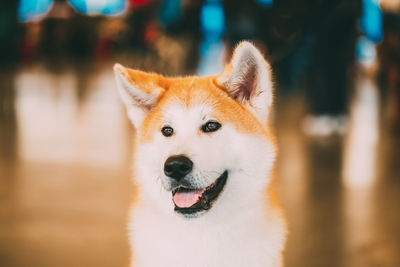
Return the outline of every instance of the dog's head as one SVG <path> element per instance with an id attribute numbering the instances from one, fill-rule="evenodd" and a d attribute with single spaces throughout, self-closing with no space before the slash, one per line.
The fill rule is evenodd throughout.
<path id="1" fill-rule="evenodd" d="M 271 75 L 269 67 L 258 50 L 247 41 L 237 47 L 230 63 L 219 76 L 205 77 L 168 78 L 160 75 L 129 69 L 117 64 L 114 68 L 121 97 L 127 108 L 128 115 L 136 129 L 134 164 L 136 182 L 140 190 L 140 202 L 169 213 L 178 214 L 188 217 L 196 217 L 205 213 L 213 213 L 224 214 L 247 209 L 262 200 L 275 153 L 267 125 L 269 112 L 272 101 L 272 90 Z"/>

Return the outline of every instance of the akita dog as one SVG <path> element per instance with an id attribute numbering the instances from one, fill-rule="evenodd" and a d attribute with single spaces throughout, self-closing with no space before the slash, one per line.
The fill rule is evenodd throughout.
<path id="1" fill-rule="evenodd" d="M 221 76 L 169 78 L 156 74 L 126 68 L 116 63 L 114 68 L 118 87 L 129 117 L 136 129 L 134 151 L 134 164 L 135 198 L 130 215 L 130 239 L 133 253 L 132 266 L 204 267 L 209 266 L 282 266 L 282 254 L 286 229 L 281 210 L 271 185 L 271 172 L 276 152 L 273 135 L 269 126 L 269 115 L 273 97 L 270 68 L 259 51 L 251 43 L 243 42 L 235 50 L 230 64 L 226 66 Z"/>

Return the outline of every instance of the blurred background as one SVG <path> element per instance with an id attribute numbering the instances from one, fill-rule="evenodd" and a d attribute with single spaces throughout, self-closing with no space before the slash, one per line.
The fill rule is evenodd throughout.
<path id="1" fill-rule="evenodd" d="M 232 48 L 241 40 L 252 40 L 272 64 L 275 82 L 275 108 L 272 119 L 277 131 L 280 155 L 277 164 L 279 190 L 289 223 L 290 232 L 284 257 L 287 266 L 347 266 L 352 267 L 377 266 L 400 267 L 400 0 L 248 0 L 7 0 L 0 3 L 0 267 L 126 266 L 130 260 L 126 228 L 127 212 L 131 198 L 130 169 L 131 138 L 133 131 L 117 95 L 112 70 L 113 62 L 119 62 L 129 67 L 171 75 L 217 75 L 231 55 Z"/>

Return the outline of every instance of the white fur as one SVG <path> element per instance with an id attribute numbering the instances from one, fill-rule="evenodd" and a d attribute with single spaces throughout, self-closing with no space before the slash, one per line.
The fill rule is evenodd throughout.
<path id="1" fill-rule="evenodd" d="M 271 214 L 268 222 L 264 216 L 264 211 L 257 209 L 260 205 L 247 209 L 238 209 L 235 216 L 218 216 L 215 212 L 196 219 L 185 220 L 156 213 L 144 206 L 140 210 L 136 210 L 132 217 L 131 230 L 131 242 L 134 250 L 132 266 L 206 267 L 207 266 L 230 267 L 255 266 L 272 267 L 281 266 L 280 253 L 283 247 L 284 231 L 278 218 Z"/>
<path id="2" fill-rule="evenodd" d="M 144 144 L 137 144 L 136 179 L 140 189 L 142 201 L 137 209 L 133 210 L 130 227 L 132 231 L 131 242 L 134 249 L 134 266 L 278 266 L 284 237 L 282 223 L 276 213 L 267 214 L 269 204 L 265 202 L 265 190 L 275 154 L 272 145 L 265 139 L 239 133 L 229 124 L 222 125 L 221 129 L 211 134 L 199 132 L 200 126 L 210 119 L 211 108 L 206 106 L 196 106 L 189 109 L 177 105 L 165 110 L 165 123 L 174 128 L 174 136 L 166 138 L 160 133 L 155 133 L 152 141 Z M 177 154 L 186 154 L 194 163 L 193 176 L 205 187 L 213 183 L 225 169 L 229 171 L 228 179 L 223 191 L 210 210 L 196 218 L 188 219 L 174 212 L 171 192 L 165 190 L 164 186 L 169 180 L 163 174 L 163 164 L 168 157 Z"/>

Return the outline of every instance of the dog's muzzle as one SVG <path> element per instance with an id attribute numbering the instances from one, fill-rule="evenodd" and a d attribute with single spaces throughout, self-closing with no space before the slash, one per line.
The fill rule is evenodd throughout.
<path id="1" fill-rule="evenodd" d="M 175 207 L 175 211 L 186 216 L 192 217 L 203 211 L 209 210 L 214 202 L 220 194 L 225 186 L 228 175 L 228 171 L 226 170 L 210 185 L 204 188 L 200 188 L 193 185 L 191 183 L 186 177 L 192 172 L 193 167 L 193 163 L 189 158 L 184 155 L 176 155 L 168 158 L 164 165 L 164 172 L 166 176 L 170 178 L 170 183 L 172 194 L 172 199 Z"/>

